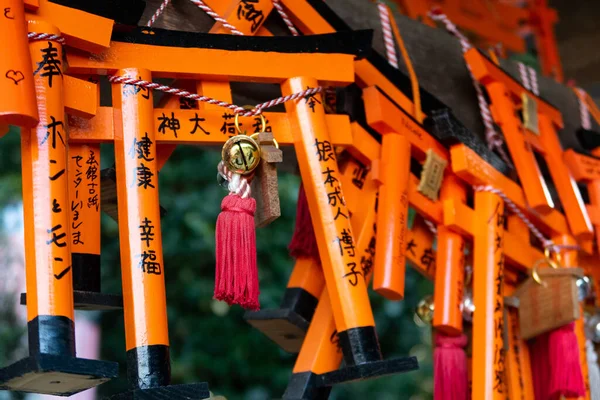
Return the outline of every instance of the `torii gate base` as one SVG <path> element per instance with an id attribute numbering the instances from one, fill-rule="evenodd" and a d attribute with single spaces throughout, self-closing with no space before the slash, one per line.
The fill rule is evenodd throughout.
<path id="1" fill-rule="evenodd" d="M 0 370 L 0 389 L 5 390 L 25 392 L 42 393 L 63 396 L 69 396 L 94 387 L 118 376 L 118 363 L 76 358 L 72 357 L 39 353 L 28 357 Z"/>

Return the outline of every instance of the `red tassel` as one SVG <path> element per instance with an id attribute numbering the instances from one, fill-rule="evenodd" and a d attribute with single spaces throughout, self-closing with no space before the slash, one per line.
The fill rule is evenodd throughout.
<path id="1" fill-rule="evenodd" d="M 548 333 L 544 333 L 536 337 L 529 342 L 530 357 L 533 385 L 536 400 L 544 400 L 548 399 L 548 384 L 550 377 L 549 352 L 548 347 Z"/>
<path id="2" fill-rule="evenodd" d="M 464 349 L 468 342 L 466 335 L 461 335 L 456 337 L 446 336 L 440 333 L 436 333 L 435 337 L 434 364 L 434 400 L 467 400 L 469 396 L 468 381 L 468 373 L 467 358 Z"/>
<path id="3" fill-rule="evenodd" d="M 216 228 L 216 272 L 214 298 L 226 302 L 230 305 L 238 304 L 247 309 L 254 310 L 259 310 L 259 291 L 256 248 L 256 236 L 254 218 L 256 207 L 256 201 L 251 197 L 244 199 L 234 194 L 230 194 L 222 200 L 221 207 L 222 211 L 218 216 Z"/>
<path id="4" fill-rule="evenodd" d="M 319 259 L 319 254 L 315 235 L 312 223 L 305 191 L 301 183 L 299 191 L 297 206 L 296 220 L 294 232 L 290 243 L 288 247 L 291 256 L 295 258 L 308 257 Z"/>
<path id="5" fill-rule="evenodd" d="M 567 398 L 585 396 L 585 387 L 581 367 L 579 346 L 575 332 L 575 322 L 563 326 L 550 332 L 548 338 L 549 360 L 550 370 L 549 391 L 549 399 L 559 399 L 561 395 Z"/>

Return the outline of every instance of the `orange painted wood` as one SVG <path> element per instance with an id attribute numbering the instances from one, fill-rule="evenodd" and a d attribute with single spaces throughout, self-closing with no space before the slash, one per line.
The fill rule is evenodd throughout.
<path id="1" fill-rule="evenodd" d="M 353 55 L 341 54 L 295 53 L 286 53 L 243 51 L 234 51 L 200 48 L 184 48 L 144 45 L 119 42 L 111 42 L 109 48 L 91 57 L 80 52 L 68 54 L 68 58 L 71 74 L 113 74 L 119 69 L 135 65 L 151 71 L 156 78 L 164 77 L 208 81 L 247 81 L 269 83 L 281 83 L 291 76 L 312 76 L 320 82 L 317 86 L 336 86 L 354 83 Z M 205 60 L 212 60 L 208 64 Z"/>
<path id="2" fill-rule="evenodd" d="M 98 53 L 109 48 L 114 21 L 103 17 L 72 8 L 63 6 L 52 2 L 48 0 L 39 0 L 39 7 L 34 14 L 27 14 L 28 19 L 42 19 L 54 24 L 60 31 L 67 41 L 68 46 L 74 48 L 93 53 Z"/>
<path id="3" fill-rule="evenodd" d="M 4 44 L 3 56 L 0 57 L 0 110 L 0 125 L 13 125 L 28 128 L 34 128 L 38 122 L 38 112 L 36 100 L 36 92 L 34 86 L 34 70 L 39 76 L 38 63 L 32 64 L 32 58 L 30 54 L 30 48 L 27 37 L 28 29 L 22 0 L 1 0 L 0 5 L 1 17 L 0 30 L 0 36 Z M 42 54 L 35 54 L 36 61 Z"/>
<path id="4" fill-rule="evenodd" d="M 356 252 L 348 248 L 348 243 L 354 247 L 356 234 L 352 233 L 347 206 L 338 201 L 330 201 L 329 193 L 339 193 L 343 198 L 343 191 L 339 183 L 339 173 L 326 122 L 323 106 L 323 99 L 317 94 L 319 102 L 311 109 L 306 99 L 298 102 L 287 102 L 285 106 L 294 132 L 294 145 L 313 223 L 327 288 L 331 296 L 331 301 L 337 329 L 343 331 L 353 328 L 375 326 L 365 283 L 360 268 L 360 259 L 356 257 Z M 282 94 L 287 95 L 317 84 L 314 78 L 299 78 L 289 79 L 282 87 Z"/>
<path id="5" fill-rule="evenodd" d="M 145 97 L 143 90 L 136 93 L 128 85 L 113 84 L 112 89 L 115 120 L 115 161 L 117 176 L 117 185 L 121 263 L 126 340 L 126 350 L 151 345 L 169 345 L 160 213 L 154 124 L 152 95 Z M 126 76 L 152 80 L 150 71 L 132 68 L 118 72 Z"/>
<path id="6" fill-rule="evenodd" d="M 65 75 L 64 78 L 64 99 L 66 112 L 72 115 L 84 118 L 91 118 L 96 115 L 97 110 L 99 106 L 99 89 L 98 84 L 81 79 Z"/>
<path id="7" fill-rule="evenodd" d="M 475 192 L 475 217 L 473 247 L 473 299 L 476 310 L 473 317 L 473 350 L 473 372 L 472 395 L 473 399 L 506 399 L 506 388 L 504 383 L 505 365 L 506 361 L 503 349 L 504 344 L 503 335 L 504 329 L 503 300 L 503 278 L 504 260 L 503 225 L 504 205 L 502 199 L 495 194 L 488 192 Z"/>
<path id="8" fill-rule="evenodd" d="M 447 335 L 456 336 L 463 332 L 463 320 L 461 308 L 463 300 L 464 285 L 465 241 L 464 237 L 440 223 L 437 227 L 437 247 L 436 270 L 434 293 L 434 312 L 433 327 Z M 440 198 L 442 202 L 447 199 L 460 203 L 466 202 L 466 191 L 462 182 L 455 175 L 449 175 L 444 179 L 440 192 Z"/>
<path id="9" fill-rule="evenodd" d="M 68 127 L 65 117 L 63 97 L 63 78 L 60 74 L 45 76 L 37 73 L 34 78 L 38 102 L 39 124 L 32 129 L 22 129 L 21 134 L 25 258 L 27 297 L 27 320 L 31 321 L 39 316 L 62 316 L 74 321 L 74 312 L 71 261 L 71 248 L 69 244 L 69 207 L 67 165 Z M 57 60 L 62 60 L 63 47 L 55 41 L 34 41 L 28 44 L 33 68 L 37 68 L 38 64 L 43 62 L 44 49 L 51 49 Z M 30 24 L 28 29 L 39 28 L 50 34 L 59 34 L 58 29 L 45 21 L 34 24 Z"/>
<path id="10" fill-rule="evenodd" d="M 473 151 L 463 144 L 452 146 L 450 151 L 451 157 L 451 165 L 453 172 L 470 185 L 490 185 L 500 190 L 521 209 L 540 230 L 548 236 L 565 233 L 569 231 L 565 217 L 559 212 L 553 209 L 548 214 L 542 215 L 531 213 L 529 211 L 522 188 L 517 184 L 503 175 L 482 159 Z"/>
<path id="11" fill-rule="evenodd" d="M 158 143 L 212 145 L 221 145 L 234 134 L 226 129 L 223 133 L 223 127 L 225 123 L 233 123 L 233 117 L 224 117 L 224 115 L 234 115 L 223 109 L 213 111 L 170 109 L 157 109 L 153 110 L 154 130 Z M 114 133 L 108 127 L 113 126 L 112 107 L 99 107 L 96 117 L 90 119 L 84 129 L 74 128 L 71 132 L 70 140 L 77 142 L 111 142 L 114 138 Z M 346 147 L 353 145 L 349 119 L 346 115 L 325 115 L 326 126 L 331 135 L 332 143 L 337 146 Z M 274 137 L 281 146 L 294 145 L 292 124 L 285 113 L 272 113 L 266 112 L 264 115 L 273 131 Z M 240 117 L 240 124 L 243 129 L 249 128 L 251 134 L 260 127 L 260 117 Z M 168 122 L 165 118 L 179 120 L 180 129 L 168 129 Z M 259 125 L 255 126 L 258 118 Z M 166 124 L 161 128 L 162 123 Z"/>

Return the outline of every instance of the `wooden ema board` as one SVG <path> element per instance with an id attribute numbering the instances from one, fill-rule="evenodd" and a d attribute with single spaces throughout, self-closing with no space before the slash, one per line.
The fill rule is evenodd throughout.
<path id="1" fill-rule="evenodd" d="M 576 278 L 583 276 L 583 270 L 576 268 L 565 268 L 557 269 L 545 268 L 538 271 L 542 284 L 537 283 L 530 277 L 515 291 L 514 296 L 519 299 L 519 316 L 521 337 L 526 340 L 579 319 L 580 315 L 580 307 L 576 282 Z"/>

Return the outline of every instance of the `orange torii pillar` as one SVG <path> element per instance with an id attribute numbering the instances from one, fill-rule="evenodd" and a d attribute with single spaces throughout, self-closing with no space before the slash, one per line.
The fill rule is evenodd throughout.
<path id="1" fill-rule="evenodd" d="M 307 196 L 308 204 L 320 254 L 325 281 L 330 297 L 340 344 L 348 372 L 345 379 L 354 374 L 355 379 L 375 370 L 380 375 L 406 371 L 417 367 L 416 359 L 400 359 L 383 361 L 366 286 L 359 260 L 355 253 L 356 242 L 351 227 L 348 208 L 343 204 L 336 202 L 335 206 L 330 203 L 328 193 L 337 192 L 342 199 L 343 194 L 334 150 L 327 130 L 322 95 L 314 94 L 293 102 L 287 102 L 286 107 L 294 133 L 294 146 Z M 287 80 L 282 85 L 282 92 L 284 96 L 319 86 L 316 78 L 296 77 Z"/>
<path id="2" fill-rule="evenodd" d="M 65 118 L 63 88 L 63 77 L 64 71 L 62 45 L 53 40 L 33 41 L 29 46 L 38 105 L 39 122 L 34 129 L 21 131 L 26 280 L 29 297 L 27 308 L 29 356 L 0 371 L 0 389 L 67 396 L 90 388 L 116 377 L 119 366 L 115 363 L 75 358 L 75 338 L 71 254 L 69 236 L 69 214 L 67 174 L 68 127 Z M 30 31 L 60 35 L 58 29 L 48 23 L 37 21 L 29 24 Z"/>
<path id="3" fill-rule="evenodd" d="M 463 299 L 464 285 L 465 241 L 461 235 L 441 224 L 437 228 L 437 248 L 434 299 L 434 310 L 433 327 L 446 335 L 453 336 L 461 335 L 463 329 L 463 321 L 461 307 Z M 454 175 L 447 175 L 442 183 L 440 195 L 442 202 L 448 198 L 458 203 L 466 203 L 466 191 L 462 182 Z"/>
<path id="4" fill-rule="evenodd" d="M 506 356 L 504 347 L 503 280 L 504 256 L 503 242 L 504 230 L 504 201 L 497 195 L 491 192 L 475 191 L 475 202 L 476 228 L 473 243 L 474 250 L 473 263 L 473 297 L 475 310 L 473 318 L 472 345 L 472 399 L 486 399 L 497 400 L 506 398 L 505 371 Z"/>
<path id="5" fill-rule="evenodd" d="M 115 113 L 114 138 L 118 202 L 119 227 L 127 360 L 127 374 L 131 391 L 126 394 L 130 399 L 139 396 L 163 396 L 169 398 L 209 398 L 208 385 L 204 383 L 171 386 L 170 360 L 162 242 L 158 186 L 156 143 L 153 115 L 153 96 L 139 87 L 125 84 L 112 84 L 113 109 Z M 142 79 L 152 81 L 150 71 L 143 69 L 130 68 L 118 71 L 117 75 Z M 122 399 L 123 393 L 114 397 Z"/>

